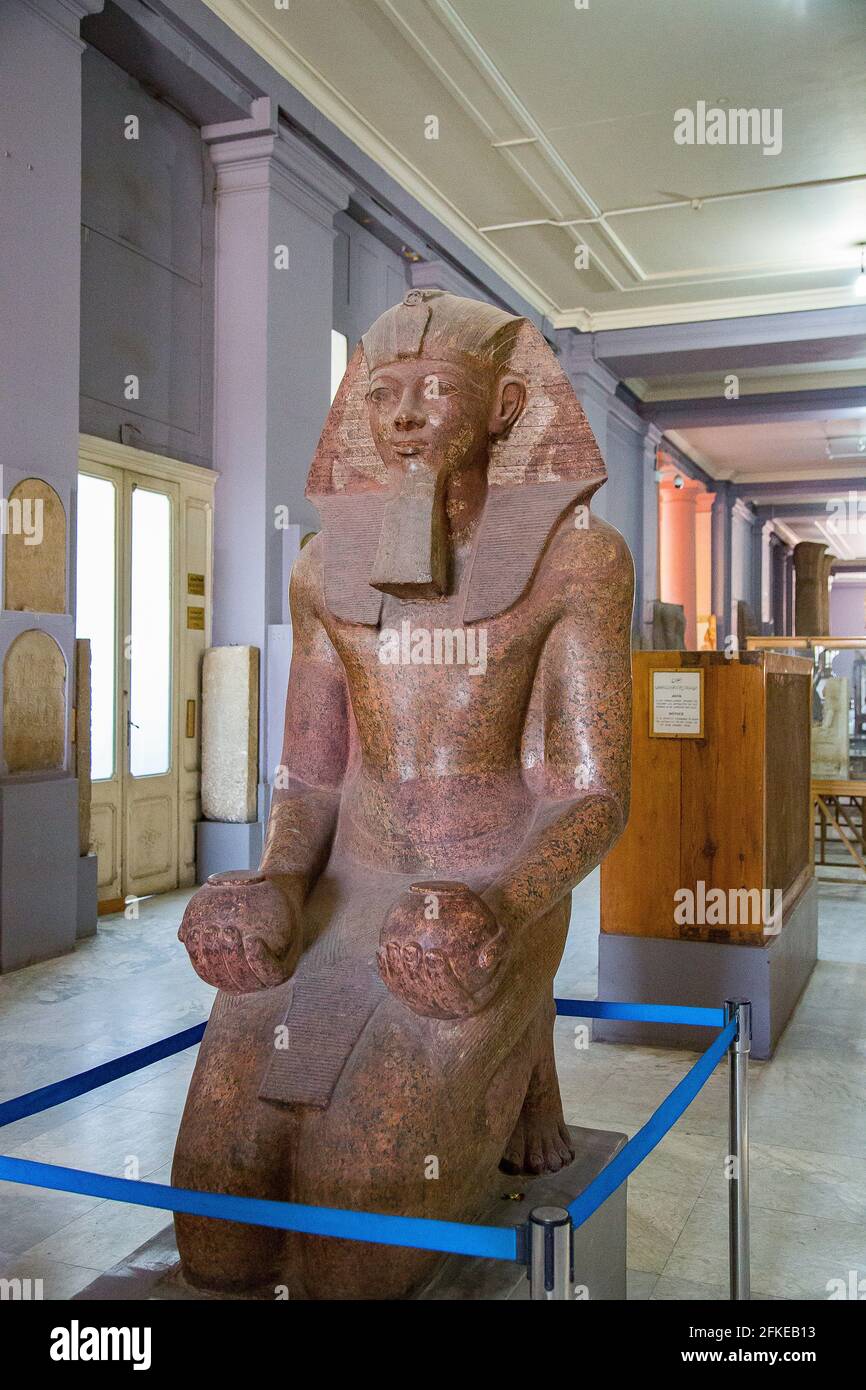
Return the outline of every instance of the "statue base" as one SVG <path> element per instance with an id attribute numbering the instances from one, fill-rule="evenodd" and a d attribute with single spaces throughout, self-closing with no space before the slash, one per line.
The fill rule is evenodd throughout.
<path id="1" fill-rule="evenodd" d="M 498 1175 L 495 1191 L 478 1224 L 505 1226 L 523 1225 L 532 1206 L 568 1206 L 626 1144 L 623 1134 L 568 1126 L 577 1153 L 574 1162 L 557 1174 L 537 1177 Z M 274 1301 L 273 1288 L 236 1296 L 207 1293 L 187 1285 L 180 1271 L 172 1223 L 76 1295 L 73 1301 L 214 1301 Z M 623 1184 L 574 1234 L 575 1297 L 597 1301 L 623 1301 L 626 1297 L 626 1216 L 627 1184 Z M 530 1291 L 525 1266 L 498 1260 L 449 1256 L 429 1283 L 415 1298 L 422 1301 L 527 1300 Z"/>

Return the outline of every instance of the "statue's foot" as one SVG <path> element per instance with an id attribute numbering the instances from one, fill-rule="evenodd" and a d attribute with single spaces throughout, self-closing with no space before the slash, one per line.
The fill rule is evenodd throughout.
<path id="1" fill-rule="evenodd" d="M 528 1114 L 525 1107 L 519 1118 L 500 1163 L 501 1170 L 510 1174 L 533 1174 L 556 1173 L 573 1161 L 575 1153 L 567 1128 L 561 1116 L 552 1111 L 534 1111 Z"/>

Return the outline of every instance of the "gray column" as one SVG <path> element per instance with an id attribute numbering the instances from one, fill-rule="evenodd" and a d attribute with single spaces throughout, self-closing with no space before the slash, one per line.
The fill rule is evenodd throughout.
<path id="1" fill-rule="evenodd" d="M 713 581 L 713 605 L 717 626 L 717 643 L 720 650 L 724 650 L 726 637 L 731 633 L 731 523 L 732 501 L 729 482 L 717 481 L 716 485 L 716 499 L 713 505 L 712 559 Z"/>
<path id="2" fill-rule="evenodd" d="M 649 424 L 643 442 L 643 456 L 641 470 L 642 520 L 642 558 L 640 582 L 640 608 L 638 620 L 642 634 L 648 637 L 651 646 L 653 611 L 653 604 L 659 597 L 658 554 L 659 488 L 655 477 L 658 449 L 662 433 L 654 424 Z"/>
<path id="3" fill-rule="evenodd" d="M 273 741 L 265 733 L 281 723 L 290 650 L 286 588 L 287 562 L 304 533 L 319 528 L 316 510 L 303 498 L 306 476 L 330 403 L 330 339 L 333 311 L 334 214 L 347 206 L 352 184 L 279 122 L 275 105 L 264 98 L 253 102 L 250 120 L 203 128 L 216 173 L 214 465 L 219 474 L 215 504 L 214 585 L 214 644 L 244 643 L 260 648 L 260 820 L 266 815 L 267 788 L 273 777 Z M 221 853 L 201 845 L 206 867 L 245 867 L 232 847 L 225 851 L 230 862 L 220 863 Z"/>
<path id="4" fill-rule="evenodd" d="M 284 619 L 281 507 L 288 507 L 290 521 L 305 531 L 318 527 L 316 512 L 303 496 L 307 471 L 329 406 L 330 334 L 332 326 L 334 213 L 347 205 L 351 185 L 279 123 L 271 102 L 255 101 L 251 120 L 203 128 L 216 172 L 216 276 L 214 464 L 220 475 L 216 504 L 214 597 L 214 642 L 263 645 L 267 624 Z"/>
<path id="5" fill-rule="evenodd" d="M 794 635 L 795 589 L 795 571 L 793 555 L 793 550 L 787 549 L 785 556 L 785 635 Z"/>
<path id="6" fill-rule="evenodd" d="M 77 794 L 70 737 L 74 679 L 75 505 L 78 458 L 79 380 L 81 113 L 81 19 L 101 9 L 102 0 L 10 0 L 0 8 L 0 89 L 3 93 L 3 262 L 0 349 L 0 376 L 3 386 L 0 414 L 0 464 L 4 499 L 25 478 L 43 479 L 57 492 L 66 514 L 66 555 L 58 558 L 66 573 L 65 611 L 48 614 L 3 610 L 0 619 L 0 671 L 14 640 L 26 630 L 37 628 L 55 640 L 65 658 L 66 738 L 63 766 L 9 775 L 5 759 L 0 766 L 0 968 L 4 971 L 72 949 L 76 938 L 80 870 Z M 92 930 L 96 917 L 96 873 L 82 875 L 82 921 Z"/>
<path id="7" fill-rule="evenodd" d="M 764 524 L 756 515 L 752 520 L 751 596 L 749 602 L 760 631 L 762 623 L 764 563 Z"/>

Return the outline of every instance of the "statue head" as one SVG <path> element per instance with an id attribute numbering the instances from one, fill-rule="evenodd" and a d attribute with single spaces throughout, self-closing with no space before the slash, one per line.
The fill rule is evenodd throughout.
<path id="1" fill-rule="evenodd" d="M 468 538 L 483 505 L 490 440 L 505 436 L 519 417 L 526 401 L 526 384 L 520 376 L 507 371 L 508 360 L 522 321 L 491 306 L 436 292 L 415 290 L 381 316 L 362 339 L 369 379 L 366 397 L 369 425 L 375 447 L 387 472 L 391 494 L 385 509 L 380 543 L 370 584 L 400 597 L 434 598 L 447 590 L 450 540 Z"/>
<path id="2" fill-rule="evenodd" d="M 462 545 L 471 570 L 465 622 L 499 610 L 525 586 L 549 530 L 570 502 L 586 501 L 605 478 L 604 466 L 584 414 L 553 352 L 533 324 L 493 306 L 435 290 L 414 290 L 376 320 L 357 347 L 333 403 L 308 477 L 307 492 L 321 513 L 324 525 L 326 602 L 336 615 L 360 622 L 377 622 L 384 591 L 403 599 L 434 599 L 450 590 L 455 548 Z"/>

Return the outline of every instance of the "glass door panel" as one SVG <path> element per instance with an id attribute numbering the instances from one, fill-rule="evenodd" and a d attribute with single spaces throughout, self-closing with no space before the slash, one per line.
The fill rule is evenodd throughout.
<path id="1" fill-rule="evenodd" d="M 76 637 L 89 638 L 91 646 L 91 776 L 94 781 L 109 779 L 115 773 L 116 681 L 117 656 L 116 639 L 117 488 L 112 480 L 81 473 L 79 477 L 77 522 L 77 610 Z"/>
<path id="2" fill-rule="evenodd" d="M 172 722 L 172 517 L 171 499 L 165 494 L 135 484 L 131 500 L 130 694 L 129 717 L 129 770 L 133 777 L 155 776 L 168 772 L 171 766 Z"/>

